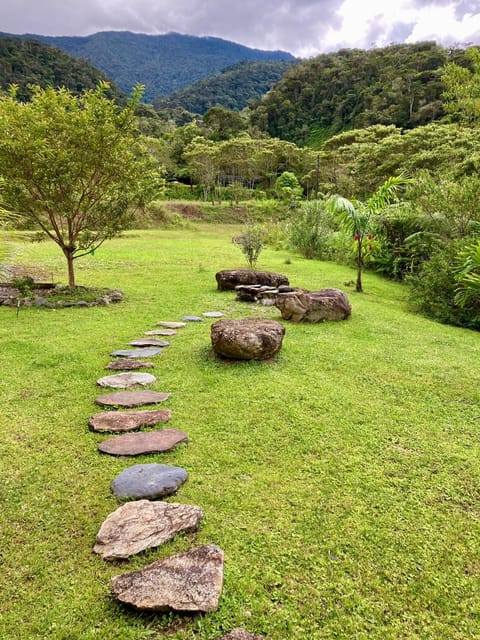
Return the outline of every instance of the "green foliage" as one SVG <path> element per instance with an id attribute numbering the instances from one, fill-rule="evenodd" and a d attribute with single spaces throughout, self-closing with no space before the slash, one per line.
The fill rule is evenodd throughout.
<path id="1" fill-rule="evenodd" d="M 292 63 L 285 61 L 263 62 L 255 62 L 243 61 L 224 69 L 217 75 L 203 79 L 175 92 L 164 98 L 158 98 L 154 104 L 156 109 L 175 108 L 180 107 L 197 114 L 205 114 L 211 107 L 220 106 L 232 110 L 239 111 L 247 107 L 249 101 L 261 98 L 282 76 Z"/>
<path id="2" fill-rule="evenodd" d="M 445 49 L 432 42 L 402 44 L 365 51 L 356 49 L 324 54 L 291 67 L 277 84 L 259 101 L 252 106 L 252 123 L 273 136 L 292 141 L 300 145 L 314 142 L 321 143 L 326 137 L 345 130 L 379 124 L 410 128 L 425 124 L 443 116 L 442 93 L 444 89 L 441 76 L 443 65 L 448 61 L 462 61 L 465 55 L 463 51 Z"/>
<path id="3" fill-rule="evenodd" d="M 285 171 L 275 180 L 274 190 L 278 198 L 286 202 L 293 202 L 299 199 L 303 193 L 303 190 L 295 174 L 289 171 Z"/>
<path id="4" fill-rule="evenodd" d="M 231 110 L 217 105 L 210 108 L 203 117 L 203 122 L 208 131 L 208 135 L 211 140 L 218 141 L 227 140 L 243 131 L 247 128 L 247 124 L 240 114 Z"/>
<path id="5" fill-rule="evenodd" d="M 471 306 L 476 307 L 480 310 L 480 240 L 470 243 L 459 252 L 456 259 L 455 278 L 457 285 L 456 289 L 455 302 L 463 308 L 467 308 Z"/>
<path id="6" fill-rule="evenodd" d="M 149 35 L 127 32 L 112 31 L 97 33 L 83 37 L 69 37 L 35 36 L 35 38 L 59 48 L 76 57 L 87 60 L 112 78 L 123 91 L 127 93 L 138 83 L 145 85 L 144 101 L 151 103 L 159 96 L 165 96 L 202 79 L 221 72 L 225 67 L 243 61 L 286 61 L 294 59 L 291 54 L 279 51 L 264 51 L 253 49 L 233 42 L 211 37 L 200 37 L 171 33 L 159 35 Z"/>
<path id="7" fill-rule="evenodd" d="M 299 251 L 305 258 L 310 259 L 316 258 L 325 260 L 329 258 L 329 241 L 337 228 L 323 200 L 304 201 L 301 205 L 294 213 L 291 218 L 289 225 L 289 243 L 292 249 Z"/>
<path id="8" fill-rule="evenodd" d="M 147 201 L 160 187 L 160 176 L 138 143 L 134 112 L 140 96 L 139 90 L 135 92 L 125 109 L 121 110 L 110 100 L 105 97 L 106 85 L 99 85 L 98 89 L 76 96 L 64 88 L 59 90 L 34 88 L 30 103 L 19 103 L 14 94 L 0 98 L 0 174 L 5 178 L 1 186 L 4 207 L 33 222 L 60 247 L 67 261 L 70 287 L 75 285 L 73 261 L 87 254 L 92 254 L 104 241 L 117 235 L 132 219 L 134 207 Z"/>
<path id="9" fill-rule="evenodd" d="M 480 120 L 480 50 L 476 47 L 470 47 L 465 53 L 466 58 L 465 62 L 469 66 L 463 66 L 453 63 L 447 64 L 442 75 L 442 79 L 447 88 L 444 94 L 446 101 L 446 107 L 447 111 L 459 117 L 468 124 L 479 124 Z"/>
<path id="10" fill-rule="evenodd" d="M 237 237 L 237 241 L 246 259 L 250 269 L 255 269 L 260 254 L 264 246 L 264 241 L 265 231 L 261 226 L 249 224 L 243 230 L 241 235 Z"/>
<path id="11" fill-rule="evenodd" d="M 65 87 L 75 94 L 79 94 L 83 91 L 93 89 L 100 83 L 107 81 L 106 75 L 83 60 L 79 60 L 58 49 L 34 40 L 0 36 L 0 89 L 7 90 L 10 85 L 17 85 L 17 99 L 24 101 L 29 100 L 33 94 L 30 85 L 37 85 L 43 88 L 50 87 L 60 88 Z M 119 102 L 124 103 L 125 97 L 112 82 L 109 87 L 106 91 L 106 95 L 115 99 Z"/>

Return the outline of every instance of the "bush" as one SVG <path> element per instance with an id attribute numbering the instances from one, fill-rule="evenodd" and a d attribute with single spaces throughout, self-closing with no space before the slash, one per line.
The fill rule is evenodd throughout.
<path id="1" fill-rule="evenodd" d="M 329 242 L 335 230 L 335 226 L 330 213 L 327 210 L 324 200 L 314 200 L 302 203 L 300 207 L 295 213 L 291 220 L 290 227 L 290 247 L 295 250 L 299 251 L 302 255 L 308 259 L 318 258 L 319 259 L 330 259 Z"/>
<path id="2" fill-rule="evenodd" d="M 264 244 L 264 236 L 265 232 L 263 228 L 256 226 L 248 225 L 240 236 L 237 237 L 237 242 L 240 246 L 243 253 L 247 259 L 248 264 L 251 269 L 255 268 L 259 256 Z"/>

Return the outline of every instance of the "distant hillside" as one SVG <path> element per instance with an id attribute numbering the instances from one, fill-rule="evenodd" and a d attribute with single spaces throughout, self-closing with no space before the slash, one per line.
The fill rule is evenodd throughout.
<path id="1" fill-rule="evenodd" d="M 267 61 L 282 61 L 295 59 L 290 53 L 279 51 L 263 51 L 246 47 L 236 43 L 213 37 L 198 37 L 172 33 L 161 35 L 147 35 L 128 32 L 102 32 L 84 37 L 57 37 L 34 35 L 20 36 L 37 39 L 57 47 L 78 58 L 84 58 L 112 78 L 123 91 L 129 92 L 135 84 L 141 83 L 145 85 L 144 101 L 151 102 L 158 96 L 165 96 L 206 77 L 219 72 L 227 66 L 246 60 Z"/>
<path id="2" fill-rule="evenodd" d="M 96 87 L 102 81 L 108 80 L 104 74 L 86 62 L 78 60 L 62 51 L 43 43 L 6 36 L 0 36 L 0 89 L 6 89 L 11 83 L 19 86 L 18 97 L 23 100 L 28 99 L 30 92 L 28 88 L 28 84 L 34 84 L 44 87 L 48 86 L 57 87 L 63 86 L 74 92 L 78 92 Z M 117 88 L 111 82 L 112 88 L 111 96 L 120 99 L 121 95 Z"/>
<path id="3" fill-rule="evenodd" d="M 344 50 L 334 53 L 324 54 L 291 67 L 277 85 L 253 107 L 252 123 L 271 135 L 300 144 L 319 145 L 325 139 L 341 131 L 378 124 L 393 125 L 409 129 L 443 117 L 441 69 L 448 60 L 465 65 L 464 50 L 447 50 L 432 42 L 415 44 L 404 44 L 369 50 Z"/>
<path id="4" fill-rule="evenodd" d="M 159 110 L 165 108 L 176 108 L 180 107 L 194 113 L 203 114 L 212 106 L 219 105 L 232 110 L 241 110 L 248 105 L 249 101 L 261 98 L 284 74 L 293 63 L 284 61 L 276 62 L 241 62 L 226 68 L 220 74 L 201 80 L 166 97 L 157 99 L 154 104 L 155 108 Z"/>

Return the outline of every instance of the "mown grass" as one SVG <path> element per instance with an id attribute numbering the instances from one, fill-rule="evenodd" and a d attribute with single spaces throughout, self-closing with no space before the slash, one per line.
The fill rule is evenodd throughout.
<path id="1" fill-rule="evenodd" d="M 155 638 L 211 640 L 240 625 L 271 640 L 353 638 L 357 640 L 460 639 L 479 637 L 480 537 L 480 385 L 478 333 L 437 324 L 407 311 L 405 288 L 365 273 L 365 295 L 348 290 L 354 312 L 347 322 L 313 325 L 287 325 L 283 349 L 274 363 L 222 363 L 211 356 L 208 321 L 186 326 L 156 361 L 157 390 L 171 392 L 172 426 L 188 431 L 190 444 L 165 455 L 118 459 L 96 453 L 100 435 L 89 432 L 87 422 L 95 408 L 96 379 L 102 375 L 111 350 L 123 347 L 162 320 L 177 320 L 184 315 L 219 309 L 229 317 L 257 315 L 279 319 L 278 310 L 236 303 L 231 292 L 217 292 L 214 275 L 218 269 L 243 266 L 239 248 L 231 243 L 232 227 L 198 226 L 192 229 L 130 232 L 78 264 L 78 284 L 124 289 L 125 301 L 119 305 L 81 309 L 20 309 L 0 307 L 1 355 L 1 512 L 0 635 L 1 639 L 124 640 Z M 114 476 L 133 463 L 153 461 L 182 465 L 191 476 L 172 501 L 198 504 L 207 515 L 198 535 L 184 536 L 123 563 L 105 563 L 91 552 L 96 532 L 106 516 L 118 506 L 108 487 Z M 186 617 L 138 614 L 119 605 L 110 595 L 110 577 L 209 541 L 222 546 L 226 556 L 224 588 L 218 612 L 204 616 Z M 261 255 L 259 267 L 285 273 L 294 284 L 312 289 L 339 285 L 353 278 L 349 268 L 312 261 L 267 249 Z M 54 245 L 17 243 L 15 262 L 43 267 L 65 282 L 63 258 Z"/>

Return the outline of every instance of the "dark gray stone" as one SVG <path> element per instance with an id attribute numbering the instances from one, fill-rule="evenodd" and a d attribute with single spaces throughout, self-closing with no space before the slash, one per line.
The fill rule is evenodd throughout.
<path id="1" fill-rule="evenodd" d="M 186 322 L 200 322 L 204 319 L 198 316 L 188 315 L 181 318 Z"/>
<path id="2" fill-rule="evenodd" d="M 144 358 L 153 357 L 161 353 L 162 350 L 159 348 L 137 348 L 139 349 L 123 350 L 118 350 L 111 353 L 110 355 L 114 357 L 131 358 Z"/>
<path id="3" fill-rule="evenodd" d="M 119 500 L 156 499 L 171 495 L 187 480 L 188 474 L 183 468 L 155 463 L 133 465 L 119 474 L 113 481 L 111 485 L 111 489 L 114 494 Z"/>
<path id="4" fill-rule="evenodd" d="M 113 592 L 120 601 L 142 611 L 208 612 L 217 610 L 223 583 L 223 570 L 224 554 L 219 547 L 209 544 L 186 553 L 155 562 L 142 569 L 114 577 L 111 582 Z"/>

